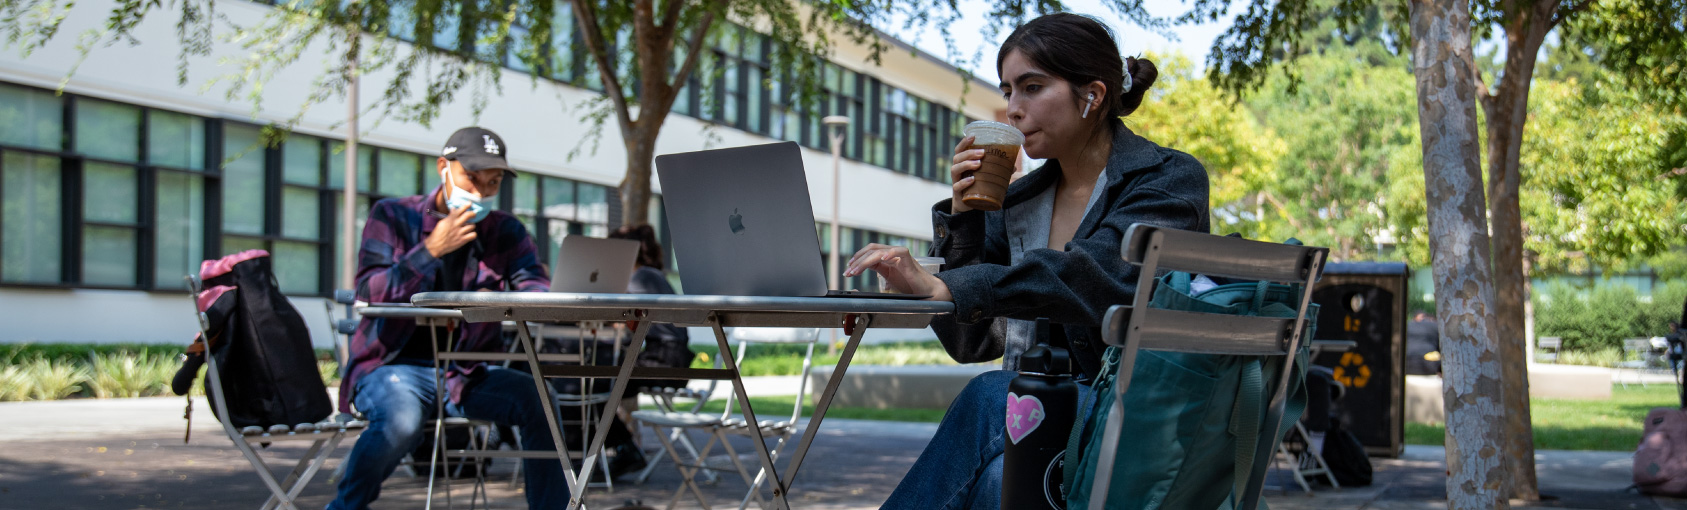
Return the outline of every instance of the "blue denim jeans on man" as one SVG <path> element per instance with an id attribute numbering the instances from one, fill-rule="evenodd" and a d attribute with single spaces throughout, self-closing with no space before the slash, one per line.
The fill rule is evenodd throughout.
<path id="1" fill-rule="evenodd" d="M 328 510 L 359 510 L 367 508 L 379 495 L 382 483 L 392 474 L 403 458 L 421 443 L 423 423 L 434 415 L 437 405 L 434 381 L 436 371 L 427 360 L 401 360 L 378 368 L 357 382 L 356 406 L 368 422 L 368 426 L 359 437 L 348 458 L 345 478 L 339 482 L 337 499 L 328 505 Z M 448 415 L 491 421 L 508 426 L 517 426 L 531 432 L 522 434 L 522 449 L 532 451 L 553 451 L 554 443 L 546 420 L 531 375 L 492 366 L 481 380 L 465 388 L 460 404 L 448 403 L 445 407 Z M 528 459 L 523 461 L 527 485 L 526 495 L 529 509 L 564 508 L 570 495 L 559 461 L 552 459 Z"/>

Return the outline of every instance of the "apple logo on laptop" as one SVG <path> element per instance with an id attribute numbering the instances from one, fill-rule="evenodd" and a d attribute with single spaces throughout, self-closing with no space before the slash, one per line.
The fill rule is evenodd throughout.
<path id="1" fill-rule="evenodd" d="M 599 270 L 595 270 L 590 273 L 589 278 L 589 283 L 596 283 L 598 279 L 599 274 Z"/>
<path id="2" fill-rule="evenodd" d="M 734 234 L 741 234 L 745 228 L 742 222 L 742 215 L 738 213 L 738 209 L 735 208 L 734 213 L 729 216 L 729 227 Z"/>

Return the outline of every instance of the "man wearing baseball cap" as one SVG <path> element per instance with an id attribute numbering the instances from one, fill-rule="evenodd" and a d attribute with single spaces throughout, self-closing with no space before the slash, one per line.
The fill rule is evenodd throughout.
<path id="1" fill-rule="evenodd" d="M 415 293 L 434 291 L 514 290 L 542 292 L 548 290 L 549 275 L 539 262 L 535 245 L 523 224 L 509 214 L 489 207 L 509 171 L 507 146 L 497 133 L 471 126 L 452 133 L 435 164 L 442 184 L 427 195 L 379 200 L 370 210 L 358 257 L 357 297 L 369 303 L 408 303 Z M 329 509 L 363 510 L 379 496 L 381 483 L 390 476 L 405 455 L 414 452 L 424 437 L 423 423 L 433 418 L 436 408 L 434 379 L 444 373 L 448 415 L 486 420 L 531 431 L 549 430 L 534 383 L 529 374 L 480 363 L 454 363 L 436 372 L 431 342 L 455 336 L 458 351 L 498 351 L 500 323 L 464 323 L 455 332 L 418 327 L 414 320 L 363 317 L 350 344 L 351 359 L 338 397 L 341 412 L 360 412 L 369 424 L 347 457 L 346 474 Z M 570 498 L 559 461 L 552 459 L 524 459 L 529 508 L 563 508 Z M 540 432 L 521 435 L 523 450 L 554 451 L 552 435 Z"/>

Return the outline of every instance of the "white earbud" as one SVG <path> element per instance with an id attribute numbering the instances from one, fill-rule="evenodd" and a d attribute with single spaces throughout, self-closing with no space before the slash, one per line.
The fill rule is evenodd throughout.
<path id="1" fill-rule="evenodd" d="M 1081 113 L 1081 118 L 1087 118 L 1087 112 L 1090 110 L 1091 106 L 1095 100 L 1095 93 L 1090 93 Z"/>

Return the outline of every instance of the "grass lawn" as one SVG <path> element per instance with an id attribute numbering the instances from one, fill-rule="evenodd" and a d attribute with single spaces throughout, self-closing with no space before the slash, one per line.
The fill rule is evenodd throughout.
<path id="1" fill-rule="evenodd" d="M 1644 388 L 1634 385 L 1627 387 L 1615 386 L 1610 401 L 1532 398 L 1530 403 L 1535 447 L 1539 449 L 1576 450 L 1630 451 L 1636 448 L 1641 437 L 1645 415 L 1654 407 L 1677 407 L 1679 402 L 1675 386 L 1668 384 L 1652 384 Z M 1444 426 L 1406 423 L 1406 444 L 1441 445 L 1444 440 Z"/>
<path id="2" fill-rule="evenodd" d="M 837 407 L 828 408 L 826 418 L 835 418 L 938 423 L 946 411 L 934 409 L 880 409 Z M 779 416 L 790 417 L 794 396 L 771 396 L 767 397 L 751 397 L 750 402 L 759 419 L 774 419 Z M 714 400 L 705 405 L 704 412 L 711 413 L 721 413 L 725 404 L 725 400 Z M 804 415 L 810 417 L 813 413 L 814 405 L 810 399 L 805 398 L 804 407 Z M 651 405 L 644 405 L 643 409 L 656 409 Z M 735 412 L 738 405 L 734 402 Z"/>

